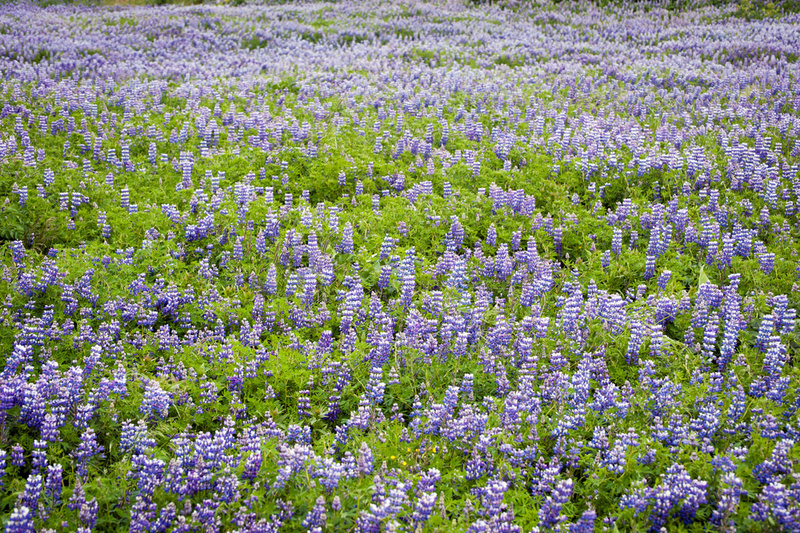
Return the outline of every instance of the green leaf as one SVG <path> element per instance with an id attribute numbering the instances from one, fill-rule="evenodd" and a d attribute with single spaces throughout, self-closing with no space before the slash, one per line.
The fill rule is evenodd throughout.
<path id="1" fill-rule="evenodd" d="M 701 265 L 700 270 L 698 277 L 698 288 L 702 286 L 703 284 L 711 282 L 710 281 L 710 280 L 704 269 L 704 265 Z"/>

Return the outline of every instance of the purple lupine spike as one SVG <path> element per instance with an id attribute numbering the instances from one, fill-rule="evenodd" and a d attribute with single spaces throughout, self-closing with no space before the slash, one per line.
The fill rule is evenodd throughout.
<path id="1" fill-rule="evenodd" d="M 664 270 L 660 275 L 657 281 L 657 285 L 660 290 L 664 291 L 672 276 L 672 272 L 669 270 Z"/>
<path id="2" fill-rule="evenodd" d="M 351 254 L 354 252 L 353 237 L 353 229 L 352 224 L 348 222 L 345 225 L 343 232 L 341 241 L 337 248 L 338 251 L 343 254 Z"/>
<path id="3" fill-rule="evenodd" d="M 18 501 L 21 507 L 31 509 L 31 514 L 35 517 L 37 513 L 39 502 L 43 492 L 43 477 L 39 474 L 29 475 L 26 481 L 24 490 L 20 495 Z"/>
<path id="4" fill-rule="evenodd" d="M 93 429 L 90 428 L 85 430 L 81 437 L 81 441 L 78 447 L 71 454 L 73 458 L 78 476 L 82 479 L 86 479 L 88 473 L 87 466 L 90 459 L 95 456 L 101 456 L 104 448 L 98 444 L 96 440 L 96 435 Z"/>
<path id="5" fill-rule="evenodd" d="M 719 531 L 728 532 L 732 532 L 736 531 L 736 523 L 734 518 L 740 502 L 741 497 L 747 493 L 743 488 L 742 480 L 733 473 L 729 472 L 723 476 L 722 483 L 722 490 L 712 513 L 711 522 L 721 529 Z"/>
<path id="6" fill-rule="evenodd" d="M 539 511 L 539 525 L 543 528 L 553 528 L 562 522 L 566 521 L 567 517 L 561 514 L 563 507 L 569 500 L 572 494 L 574 483 L 572 479 L 566 479 L 559 482 L 542 505 Z"/>
<path id="7" fill-rule="evenodd" d="M 5 527 L 6 533 L 34 533 L 36 530 L 34 526 L 34 515 L 28 507 L 21 506 L 14 508 L 9 517 Z"/>
<path id="8" fill-rule="evenodd" d="M 310 531 L 316 528 L 324 528 L 327 522 L 325 498 L 319 495 L 313 508 L 308 513 L 302 522 L 303 527 Z"/>
<path id="9" fill-rule="evenodd" d="M 58 507 L 61 503 L 63 483 L 63 468 L 61 464 L 52 464 L 47 466 L 47 473 L 45 487 L 45 496 L 51 501 L 53 506 Z"/>
<path id="10" fill-rule="evenodd" d="M 800 502 L 797 498 L 797 493 L 787 488 L 777 480 L 773 480 L 763 489 L 759 496 L 758 501 L 751 506 L 749 518 L 757 522 L 775 524 L 784 530 L 789 531 L 796 530 L 800 525 Z"/>
<path id="11" fill-rule="evenodd" d="M 763 253 L 758 256 L 759 264 L 762 272 L 766 275 L 770 275 L 774 269 L 775 261 L 775 257 L 776 257 L 774 253 Z"/>

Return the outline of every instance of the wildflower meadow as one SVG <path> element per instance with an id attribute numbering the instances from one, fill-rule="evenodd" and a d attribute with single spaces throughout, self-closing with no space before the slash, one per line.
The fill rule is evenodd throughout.
<path id="1" fill-rule="evenodd" d="M 0 521 L 5 532 L 438 532 L 499 533 L 623 531 L 800 532 L 800 336 L 796 327 L 800 273 L 800 6 L 788 1 L 512 2 L 346 0 L 341 2 L 146 6 L 16 2 L 0 4 Z"/>

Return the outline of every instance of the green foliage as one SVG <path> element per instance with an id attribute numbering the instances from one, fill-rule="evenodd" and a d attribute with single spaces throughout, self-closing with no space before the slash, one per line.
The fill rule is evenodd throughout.
<path id="1" fill-rule="evenodd" d="M 758 20 L 768 18 L 775 18 L 780 14 L 780 10 L 773 1 L 752 0 L 740 0 L 737 11 L 737 16 L 749 20 Z"/>
<path id="2" fill-rule="evenodd" d="M 63 229 L 63 221 L 55 214 L 45 207 L 46 203 L 37 198 L 30 199 L 25 208 L 14 204 L 7 205 L 0 213 L 0 242 L 18 240 L 23 242 L 28 247 L 45 255 L 49 249 L 57 245 L 66 242 L 66 235 Z"/>

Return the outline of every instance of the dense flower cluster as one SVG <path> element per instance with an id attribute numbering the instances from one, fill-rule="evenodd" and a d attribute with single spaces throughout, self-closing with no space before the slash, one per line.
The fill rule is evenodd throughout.
<path id="1" fill-rule="evenodd" d="M 442 531 L 497 532 L 710 529 L 727 530 L 800 529 L 800 390 L 795 358 L 800 188 L 799 15 L 745 21 L 734 6 L 667 9 L 551 5 L 347 2 L 334 4 L 91 8 L 80 5 L 5 4 L 0 15 L 0 173 L 0 260 L 0 516 L 6 532 L 51 531 Z"/>

